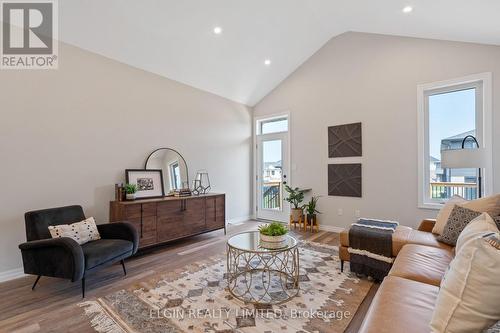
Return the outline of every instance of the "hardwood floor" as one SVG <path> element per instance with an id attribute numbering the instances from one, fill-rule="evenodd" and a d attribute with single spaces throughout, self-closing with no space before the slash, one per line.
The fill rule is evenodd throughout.
<path id="1" fill-rule="evenodd" d="M 54 278 L 42 277 L 34 291 L 30 290 L 36 276 L 28 276 L 0 284 L 0 332 L 6 333 L 57 332 L 94 332 L 86 319 L 82 314 L 82 310 L 76 304 L 82 301 L 80 283 Z M 225 251 L 225 242 L 226 238 L 221 230 L 175 242 L 140 254 L 126 261 L 128 275 L 123 277 L 123 272 L 119 263 L 87 276 L 87 284 L 86 299 L 103 296 L 136 283 L 157 278 L 166 271 L 181 270 L 185 265 Z M 300 231 L 293 231 L 298 238 L 331 245 L 339 246 L 339 234 L 321 231 L 313 234 Z M 374 285 L 351 322 L 346 332 L 357 332 L 370 303 L 379 285 Z M 234 233 L 257 229 L 258 222 L 247 222 L 239 225 L 229 225 L 228 230 L 228 236 Z"/>

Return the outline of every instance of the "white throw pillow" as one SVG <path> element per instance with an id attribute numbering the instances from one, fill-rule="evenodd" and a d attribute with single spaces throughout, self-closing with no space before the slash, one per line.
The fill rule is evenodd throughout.
<path id="1" fill-rule="evenodd" d="M 450 264 L 449 269 L 443 278 L 430 325 L 432 333 L 452 332 L 457 333 L 481 332 L 500 320 L 500 256 L 499 233 L 490 233 L 486 232 L 469 240 L 463 244 L 460 250 Z"/>
<path id="2" fill-rule="evenodd" d="M 93 217 L 90 217 L 83 221 L 71 224 L 50 226 L 48 228 L 52 238 L 69 237 L 75 240 L 78 244 L 82 245 L 90 241 L 101 239 L 100 235 L 97 228 L 95 221 Z"/>
<path id="3" fill-rule="evenodd" d="M 483 213 L 487 213 L 492 217 L 496 216 L 500 214 L 500 194 L 497 194 L 486 197 L 466 202 L 467 203 L 460 204 L 460 206 L 476 211 Z"/>
<path id="4" fill-rule="evenodd" d="M 436 222 L 432 230 L 432 233 L 440 235 L 443 233 L 444 228 L 453 209 L 456 204 L 466 203 L 467 201 L 463 197 L 456 195 L 452 196 L 443 206 L 439 212 L 436 218 Z"/>
<path id="5" fill-rule="evenodd" d="M 490 196 L 470 201 L 468 201 L 461 197 L 456 195 L 449 199 L 441 209 L 437 215 L 436 222 L 432 230 L 432 233 L 440 235 L 442 234 L 451 212 L 455 204 L 468 209 L 483 213 L 487 213 L 492 217 L 500 215 L 500 194 Z"/>
<path id="6" fill-rule="evenodd" d="M 497 227 L 495 221 L 491 218 L 489 214 L 483 213 L 468 224 L 460 234 L 456 243 L 456 247 L 455 251 L 457 254 L 466 242 L 472 239 L 490 232 L 496 233 L 500 232 Z"/>

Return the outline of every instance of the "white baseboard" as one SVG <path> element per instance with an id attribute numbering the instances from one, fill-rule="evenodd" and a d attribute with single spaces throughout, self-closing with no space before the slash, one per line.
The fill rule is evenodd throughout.
<path id="1" fill-rule="evenodd" d="M 22 267 L 18 268 L 1 272 L 0 273 L 0 282 L 3 282 L 26 276 Z"/>
<path id="2" fill-rule="evenodd" d="M 251 216 L 249 215 L 245 216 L 243 216 L 229 219 L 227 220 L 227 224 L 239 224 L 245 222 L 249 220 L 251 220 Z"/>
<path id="3" fill-rule="evenodd" d="M 324 225 L 320 224 L 319 229 L 325 231 L 333 232 L 338 233 L 342 232 L 345 228 L 334 226 L 328 225 Z"/>

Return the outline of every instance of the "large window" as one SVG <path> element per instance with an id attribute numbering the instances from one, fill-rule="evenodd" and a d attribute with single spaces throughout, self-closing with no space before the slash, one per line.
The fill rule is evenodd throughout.
<path id="1" fill-rule="evenodd" d="M 432 84 L 419 86 L 419 117 L 420 121 L 419 164 L 419 202 L 420 206 L 430 208 L 439 206 L 454 195 L 459 195 L 469 200 L 475 199 L 479 196 L 478 189 L 478 169 L 462 168 L 447 168 L 441 164 L 441 151 L 451 149 L 461 149 L 463 141 L 465 149 L 471 149 L 477 147 L 472 139 L 463 140 L 467 137 L 474 136 L 483 148 L 490 146 L 488 124 L 485 120 L 491 115 L 486 110 L 489 104 L 485 102 L 485 88 L 490 84 L 487 76 Z M 491 182 L 491 176 L 482 181 Z M 488 192 L 488 187 L 483 192 Z"/>

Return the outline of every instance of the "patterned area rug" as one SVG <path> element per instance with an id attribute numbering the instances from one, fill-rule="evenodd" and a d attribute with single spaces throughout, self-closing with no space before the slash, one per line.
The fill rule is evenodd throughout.
<path id="1" fill-rule="evenodd" d="M 300 253 L 300 293 L 289 301 L 282 304 L 264 307 L 256 307 L 233 298 L 227 290 L 225 275 L 226 258 L 223 256 L 196 263 L 184 268 L 181 273 L 173 272 L 164 276 L 160 280 L 149 283 L 141 283 L 98 299 L 80 303 L 94 330 L 101 333 L 139 332 L 143 333 L 176 332 L 207 332 L 220 333 L 241 332 L 245 333 L 280 332 L 286 333 L 291 332 L 343 332 L 371 287 L 372 282 L 351 276 L 348 267 L 342 274 L 339 269 L 338 248 L 310 242 L 301 242 L 299 249 Z"/>

